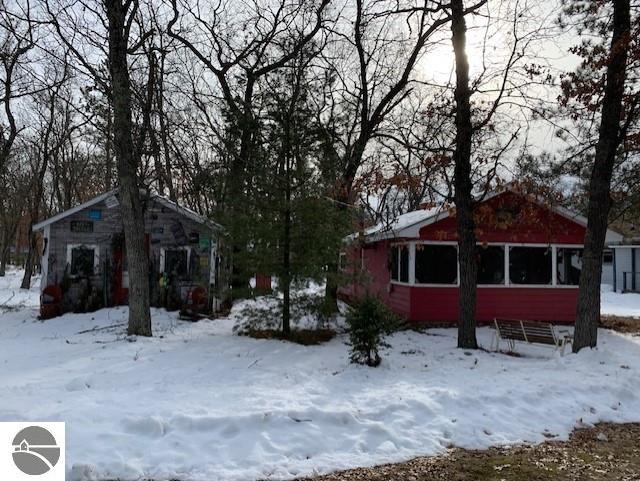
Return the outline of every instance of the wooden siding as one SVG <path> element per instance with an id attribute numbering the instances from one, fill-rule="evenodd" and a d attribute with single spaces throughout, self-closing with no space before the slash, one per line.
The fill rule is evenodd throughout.
<path id="1" fill-rule="evenodd" d="M 391 242 L 416 239 L 394 239 L 375 242 L 364 246 L 364 273 L 359 278 L 368 277 L 368 282 L 351 281 L 338 292 L 347 299 L 356 299 L 367 291 L 374 293 L 394 311 L 412 321 L 439 324 L 457 322 L 459 289 L 455 286 L 421 286 L 391 283 L 388 265 L 388 250 Z M 477 235 L 479 243 L 521 243 L 547 245 L 552 244 L 580 245 L 584 242 L 585 229 L 582 225 L 511 192 L 505 192 L 479 205 L 477 219 Z M 477 304 L 476 317 L 479 323 L 489 322 L 495 317 L 513 318 L 568 323 L 574 322 L 578 291 L 577 287 L 534 287 L 506 286 L 500 287 L 479 287 L 477 291 Z M 427 241 L 457 241 L 455 216 L 451 216 L 421 229 L 419 239 Z M 360 269 L 361 247 L 353 246 L 346 251 L 351 269 Z M 515 211 L 525 214 L 504 221 L 496 215 L 501 209 L 507 211 L 515 205 Z"/>
<path id="2" fill-rule="evenodd" d="M 476 231 L 478 242 L 538 243 L 547 244 L 553 243 L 572 244 L 582 244 L 586 231 L 585 227 L 552 211 L 511 192 L 507 191 L 482 203 L 476 210 Z M 420 239 L 429 240 L 457 241 L 456 220 L 454 215 L 424 227 L 420 231 Z M 502 220 L 496 213 L 503 209 L 507 210 L 511 208 L 518 209 L 522 214 L 515 220 Z"/>
<path id="3" fill-rule="evenodd" d="M 476 320 L 481 323 L 487 323 L 497 317 L 565 323 L 574 323 L 577 302 L 578 289 L 574 288 L 518 287 L 498 287 L 494 288 L 480 287 L 477 292 Z M 423 287 L 411 286 L 411 312 L 409 320 L 417 322 L 444 323 L 453 323 L 457 321 L 458 313 L 458 301 L 459 289 L 455 287 Z"/>
<path id="4" fill-rule="evenodd" d="M 100 202 L 70 215 L 50 225 L 47 244 L 47 284 L 62 284 L 67 266 L 67 246 L 74 244 L 98 245 L 100 263 L 88 280 L 91 286 L 102 289 L 106 281 L 110 278 L 108 270 L 113 268 L 113 255 L 118 242 L 122 242 L 123 229 L 119 206 L 108 208 L 105 202 Z M 190 247 L 195 260 L 198 264 L 197 273 L 177 282 L 181 291 L 183 287 L 198 285 L 209 287 L 209 281 L 211 257 L 210 250 L 212 241 L 220 245 L 218 234 L 208 226 L 199 223 L 150 199 L 145 207 L 145 232 L 148 237 L 150 268 L 152 272 L 159 272 L 161 249 Z M 86 288 L 87 279 L 81 279 L 68 276 L 70 286 L 64 298 L 68 308 L 76 304 L 80 295 Z M 93 221 L 93 232 L 72 232 L 71 224 L 78 221 Z M 101 213 L 101 219 L 90 219 L 90 211 L 97 211 Z M 209 246 L 200 245 L 199 239 L 209 238 Z M 159 278 L 151 280 L 153 290 L 159 282 Z M 190 235 L 199 237 L 197 242 L 189 242 Z M 111 285 L 106 287 L 111 291 Z"/>

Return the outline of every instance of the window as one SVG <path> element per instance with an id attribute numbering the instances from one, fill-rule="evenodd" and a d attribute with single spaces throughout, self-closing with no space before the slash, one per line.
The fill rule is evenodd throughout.
<path id="1" fill-rule="evenodd" d="M 401 246 L 400 249 L 400 278 L 400 282 L 409 282 L 409 251 L 408 246 Z"/>
<path id="2" fill-rule="evenodd" d="M 551 249 L 547 247 L 510 247 L 509 256 L 509 276 L 511 284 L 536 285 L 543 285 L 552 283 Z"/>
<path id="3" fill-rule="evenodd" d="M 579 285 L 580 276 L 582 268 L 582 259 L 583 249 L 579 248 L 557 248 L 557 261 L 556 265 L 557 273 L 557 283 L 560 285 Z"/>
<path id="4" fill-rule="evenodd" d="M 409 282 L 409 248 L 405 245 L 401 246 L 391 246 L 390 253 L 389 266 L 391 273 L 391 279 L 400 282 Z"/>
<path id="5" fill-rule="evenodd" d="M 477 283 L 481 285 L 493 285 L 505 283 L 505 250 L 504 246 L 478 246 L 478 264 Z"/>
<path id="6" fill-rule="evenodd" d="M 86 246 L 70 246 L 70 274 L 74 276 L 90 276 L 94 274 L 95 260 L 95 248 Z"/>
<path id="7" fill-rule="evenodd" d="M 605 249 L 603 252 L 603 264 L 612 264 L 613 262 L 613 251 L 610 249 Z"/>
<path id="8" fill-rule="evenodd" d="M 347 256 L 346 252 L 340 252 L 339 255 L 338 263 L 338 267 L 340 272 L 344 272 L 346 270 L 347 264 Z"/>
<path id="9" fill-rule="evenodd" d="M 452 245 L 438 245 L 416 244 L 415 273 L 416 282 L 422 284 L 457 284 L 457 248 Z"/>
<path id="10" fill-rule="evenodd" d="M 188 250 L 184 249 L 176 249 L 172 250 L 164 250 L 164 272 L 171 275 L 186 276 L 188 272 Z"/>

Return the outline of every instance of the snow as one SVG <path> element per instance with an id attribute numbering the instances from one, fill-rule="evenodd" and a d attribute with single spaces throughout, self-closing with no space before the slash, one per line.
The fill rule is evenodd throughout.
<path id="1" fill-rule="evenodd" d="M 543 442 L 549 434 L 565 439 L 573 427 L 600 421 L 623 422 L 640 420 L 640 338 L 601 330 L 599 348 L 561 357 L 550 348 L 518 345 L 521 358 L 481 351 L 467 352 L 456 349 L 455 329 L 431 329 L 424 333 L 408 331 L 392 335 L 379 368 L 350 365 L 345 336 L 339 336 L 324 345 L 307 347 L 275 340 L 257 340 L 232 334 L 237 308 L 229 318 L 192 323 L 179 321 L 176 314 L 153 309 L 154 337 L 131 339 L 125 335 L 127 308 L 113 308 L 87 314 L 71 314 L 41 322 L 31 299 L 19 309 L 0 310 L 0 421 L 66 421 L 68 480 L 152 478 L 158 480 L 179 479 L 185 481 L 279 479 L 408 459 L 415 456 L 442 453 L 450 446 L 477 448 L 521 442 Z M 488 348 L 493 331 L 486 328 L 478 329 L 479 343 Z M 16 287 L 3 280 L 0 300 Z"/>
<path id="2" fill-rule="evenodd" d="M 601 293 L 601 313 L 608 315 L 636 317 L 640 319 L 640 294 L 632 293 L 619 293 L 613 292 L 612 287 L 607 285 L 603 285 Z"/>
<path id="3" fill-rule="evenodd" d="M 444 211 L 443 205 L 438 205 L 431 208 L 418 210 L 402 214 L 387 222 L 383 222 L 364 230 L 364 235 L 369 236 L 382 233 L 396 233 L 406 228 L 418 223 L 426 220 Z M 348 240 L 354 238 L 358 234 L 353 234 L 347 237 Z"/>
<path id="4" fill-rule="evenodd" d="M 33 276 L 31 284 L 31 288 L 27 290 L 20 289 L 21 282 L 25 271 L 8 265 L 5 277 L 0 277 L 0 309 L 3 307 L 7 308 L 34 307 L 39 306 L 40 286 L 40 276 Z"/>

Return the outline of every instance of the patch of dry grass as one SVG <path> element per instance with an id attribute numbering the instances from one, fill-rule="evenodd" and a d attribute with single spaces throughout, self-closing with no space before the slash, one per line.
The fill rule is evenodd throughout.
<path id="1" fill-rule="evenodd" d="M 455 448 L 444 456 L 422 457 L 403 463 L 383 465 L 371 468 L 360 468 L 313 478 L 305 478 L 298 481 L 484 481 L 595 481 L 616 480 L 623 481 L 640 480 L 640 424 L 600 424 L 593 428 L 575 430 L 567 442 L 551 440 L 541 444 L 491 448 L 487 450 L 466 450 Z"/>
<path id="2" fill-rule="evenodd" d="M 331 340 L 336 334 L 332 329 L 292 329 L 289 335 L 285 336 L 281 330 L 263 329 L 259 330 L 253 329 L 246 333 L 247 336 L 258 339 L 275 339 L 284 340 L 304 345 L 317 345 Z"/>
<path id="3" fill-rule="evenodd" d="M 640 335 L 640 318 L 607 315 L 601 316 L 600 327 L 611 329 L 619 332 Z"/>

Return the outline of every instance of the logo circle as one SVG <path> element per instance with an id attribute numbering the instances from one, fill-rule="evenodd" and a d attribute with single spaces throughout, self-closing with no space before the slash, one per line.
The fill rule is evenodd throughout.
<path id="1" fill-rule="evenodd" d="M 12 445 L 12 454 L 13 460 L 17 468 L 24 473 L 28 475 L 41 475 L 46 473 L 52 469 L 57 463 L 60 457 L 60 447 L 58 446 L 54 437 L 47 429 L 39 426 L 29 426 L 18 432 L 14 438 Z"/>

